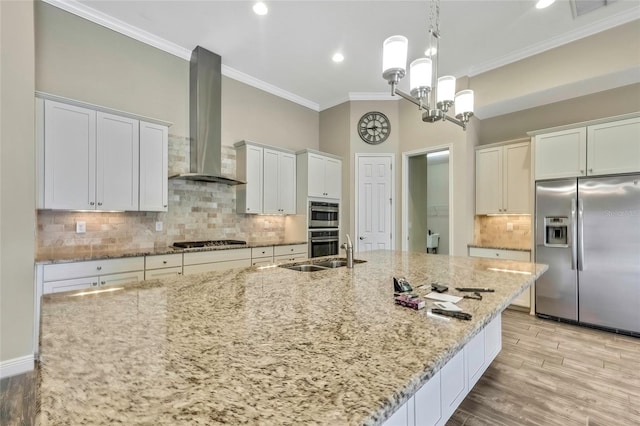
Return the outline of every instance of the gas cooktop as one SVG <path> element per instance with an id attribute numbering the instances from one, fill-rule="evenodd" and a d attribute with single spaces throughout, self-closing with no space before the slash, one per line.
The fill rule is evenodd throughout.
<path id="1" fill-rule="evenodd" d="M 177 248 L 181 248 L 185 249 L 192 248 L 215 247 L 222 246 L 247 245 L 246 241 L 236 240 L 207 240 L 203 241 L 192 241 L 178 242 L 174 242 L 173 247 Z"/>

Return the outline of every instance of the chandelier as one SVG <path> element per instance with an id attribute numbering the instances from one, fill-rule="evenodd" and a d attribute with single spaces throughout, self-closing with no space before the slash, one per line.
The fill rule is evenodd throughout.
<path id="1" fill-rule="evenodd" d="M 472 90 L 465 90 L 455 93 L 456 80 L 454 76 L 446 76 L 438 77 L 439 38 L 440 40 L 439 18 L 440 0 L 430 0 L 428 48 L 425 52 L 426 57 L 414 60 L 410 65 L 410 95 L 396 88 L 398 83 L 406 74 L 406 70 L 408 39 L 400 34 L 387 38 L 383 44 L 383 77 L 391 86 L 391 94 L 400 96 L 418 106 L 420 110 L 425 110 L 422 116 L 422 120 L 430 123 L 447 120 L 460 126 L 466 130 L 466 125 L 473 114 L 474 95 Z M 455 109 L 455 118 L 447 114 L 452 105 Z"/>

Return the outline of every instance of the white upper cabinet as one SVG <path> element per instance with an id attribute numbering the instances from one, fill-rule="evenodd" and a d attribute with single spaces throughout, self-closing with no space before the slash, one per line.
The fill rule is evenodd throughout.
<path id="1" fill-rule="evenodd" d="M 248 183 L 237 186 L 237 212 L 252 214 L 295 214 L 296 202 L 296 162 L 294 152 L 247 141 L 243 141 L 235 144 L 237 152 L 237 178 Z"/>
<path id="2" fill-rule="evenodd" d="M 640 118 L 636 117 L 622 120 L 595 123 L 590 125 L 535 135 L 535 180 L 559 178 L 603 175 L 636 172 L 640 171 Z"/>
<path id="3" fill-rule="evenodd" d="M 40 175 L 45 181 L 40 180 L 40 202 L 44 203 L 43 208 L 54 209 L 95 209 L 96 137 L 96 111 L 52 101 L 46 101 L 39 106 L 44 108 L 42 116 L 38 117 L 38 122 L 45 127 L 37 133 L 46 140 L 46 144 L 41 145 L 43 152 L 42 165 L 45 171 Z"/>
<path id="4" fill-rule="evenodd" d="M 596 125 L 587 126 L 587 175 L 599 175 L 634 172 L 640 171 L 640 118 L 635 118 Z"/>
<path id="5" fill-rule="evenodd" d="M 285 152 L 264 148 L 264 181 L 263 204 L 263 213 L 268 214 L 295 214 L 296 168 L 296 159 L 293 153 Z"/>
<path id="6" fill-rule="evenodd" d="M 586 175 L 586 128 L 581 128 L 559 131 L 535 136 L 535 180 L 555 178 L 577 177 Z"/>
<path id="7" fill-rule="evenodd" d="M 130 118 L 118 116 L 97 111 L 97 128 L 96 177 L 96 210 L 122 210 L 133 211 L 138 210 L 139 184 L 139 121 Z"/>
<path id="8" fill-rule="evenodd" d="M 168 204 L 168 129 L 166 126 L 140 121 L 140 175 L 139 202 L 140 210 L 145 211 L 167 211 Z"/>
<path id="9" fill-rule="evenodd" d="M 341 180 L 342 164 L 341 160 L 331 157 L 309 152 L 305 152 L 299 155 L 303 156 L 303 164 L 307 165 L 302 172 L 306 171 L 307 193 L 309 197 L 340 199 L 341 193 Z"/>
<path id="10" fill-rule="evenodd" d="M 38 143 L 38 209 L 84 210 L 163 211 L 167 209 L 167 171 L 168 167 L 167 154 L 168 127 L 163 124 L 142 122 L 128 113 L 113 113 L 107 109 L 71 100 L 59 101 L 57 97 L 46 95 L 56 99 L 36 98 L 36 132 Z"/>
<path id="11" fill-rule="evenodd" d="M 494 146 L 476 150 L 476 214 L 530 214 L 530 171 L 531 167 L 530 146 L 529 141 L 498 146 Z"/>

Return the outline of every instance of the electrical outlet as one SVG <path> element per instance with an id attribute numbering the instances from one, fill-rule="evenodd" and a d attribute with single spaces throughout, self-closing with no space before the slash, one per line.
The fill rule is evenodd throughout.
<path id="1" fill-rule="evenodd" d="M 85 233 L 86 231 L 86 222 L 82 221 L 77 221 L 76 224 L 76 233 Z"/>
<path id="2" fill-rule="evenodd" d="M 513 223 L 508 222 L 507 225 L 507 231 L 513 231 Z"/>
<path id="3" fill-rule="evenodd" d="M 163 222 L 161 221 L 156 221 L 155 224 L 155 230 L 158 231 L 158 232 L 163 230 Z"/>

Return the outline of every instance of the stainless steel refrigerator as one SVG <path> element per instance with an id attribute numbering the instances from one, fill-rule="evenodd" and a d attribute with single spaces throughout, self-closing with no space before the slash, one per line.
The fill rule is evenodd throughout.
<path id="1" fill-rule="evenodd" d="M 535 259 L 537 263 L 549 264 L 549 269 L 535 283 L 537 315 L 569 320 L 584 324 L 607 328 L 629 334 L 640 335 L 640 174 L 632 175 L 590 178 L 568 179 L 536 182 L 535 231 Z"/>

